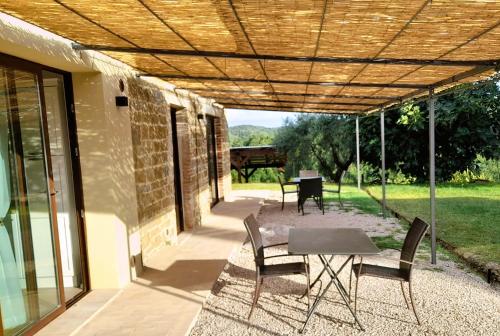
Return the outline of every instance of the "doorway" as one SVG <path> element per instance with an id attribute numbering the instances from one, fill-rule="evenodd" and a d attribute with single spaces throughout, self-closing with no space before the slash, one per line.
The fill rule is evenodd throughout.
<path id="1" fill-rule="evenodd" d="M 83 212 L 82 205 L 77 196 L 80 184 L 78 179 L 75 175 L 73 165 L 78 172 L 80 167 L 77 163 L 78 150 L 76 146 L 76 139 L 70 139 L 70 125 L 68 115 L 68 106 L 71 110 L 72 103 L 66 92 L 71 83 L 66 80 L 62 74 L 44 70 L 42 70 L 43 86 L 50 146 L 50 153 L 52 164 L 52 171 L 57 209 L 57 219 L 61 260 L 61 270 L 63 278 L 63 286 L 66 302 L 71 303 L 86 290 L 85 263 L 86 259 L 82 239 L 84 235 L 82 221 Z"/>
<path id="2" fill-rule="evenodd" d="M 206 125 L 207 147 L 208 171 L 208 178 L 211 200 L 211 207 L 218 203 L 219 199 L 218 190 L 218 184 L 217 161 L 216 141 L 215 130 L 215 121 L 213 116 L 206 116 Z"/>
<path id="3" fill-rule="evenodd" d="M 182 182 L 181 175 L 180 160 L 179 149 L 178 132 L 177 117 L 178 109 L 171 107 L 170 111 L 172 136 L 172 142 L 174 177 L 174 191 L 175 205 L 176 219 L 177 233 L 184 231 L 184 218 L 183 211 L 182 192 L 182 188 L 181 184 Z"/>

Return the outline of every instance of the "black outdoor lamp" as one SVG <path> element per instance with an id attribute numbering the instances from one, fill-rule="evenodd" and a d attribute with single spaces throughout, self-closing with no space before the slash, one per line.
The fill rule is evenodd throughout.
<path id="1" fill-rule="evenodd" d="M 122 79 L 120 79 L 119 82 L 119 87 L 121 94 L 121 95 L 115 97 L 115 102 L 117 107 L 126 107 L 129 105 L 128 98 L 128 97 L 123 94 L 125 87 L 124 83 Z"/>

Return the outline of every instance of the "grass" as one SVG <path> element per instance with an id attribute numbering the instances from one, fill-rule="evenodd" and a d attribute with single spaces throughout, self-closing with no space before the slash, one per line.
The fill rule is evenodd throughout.
<path id="1" fill-rule="evenodd" d="M 381 209 L 380 205 L 371 198 L 366 192 L 362 190 L 358 190 L 356 186 L 350 185 L 342 185 L 341 199 L 343 203 L 351 204 L 356 208 L 363 212 L 371 214 L 380 215 L 381 213 Z M 338 195 L 333 193 L 324 193 L 324 202 L 338 202 Z M 337 185 L 333 184 L 325 183 L 325 189 L 332 189 L 336 190 Z"/>
<path id="2" fill-rule="evenodd" d="M 442 184 L 437 186 L 436 195 L 436 228 L 438 237 L 456 248 L 460 254 L 472 254 L 482 263 L 492 262 L 500 263 L 500 183 L 486 183 L 484 184 L 469 184 L 465 185 L 451 184 Z M 428 185 L 387 185 L 387 203 L 389 207 L 407 218 L 411 219 L 417 216 L 430 223 L 429 190 Z M 381 199 L 381 189 L 379 185 L 366 188 L 377 198 Z"/>
<path id="3" fill-rule="evenodd" d="M 347 209 L 347 205 L 351 205 L 363 212 L 373 214 L 379 215 L 381 211 L 380 205 L 376 202 L 365 192 L 352 185 L 346 185 L 342 187 L 341 199 L 343 203 L 345 203 Z M 241 183 L 243 184 L 233 183 L 232 188 L 235 190 L 266 190 L 281 191 L 280 187 L 278 183 Z M 324 193 L 324 203 L 338 202 L 338 195 L 331 193 Z M 336 190 L 337 186 L 336 184 L 325 183 L 325 189 L 329 189 Z M 286 190 L 293 190 L 293 186 L 288 186 Z"/>
<path id="4" fill-rule="evenodd" d="M 235 190 L 267 190 L 280 191 L 280 185 L 277 183 L 233 183 L 232 185 L 232 189 Z M 287 190 L 292 187 L 286 187 L 288 189 Z"/>
<path id="5" fill-rule="evenodd" d="M 397 250 L 401 250 L 402 246 L 402 242 L 396 239 L 391 235 L 387 235 L 389 236 L 372 237 L 371 239 L 380 250 L 392 249 Z"/>

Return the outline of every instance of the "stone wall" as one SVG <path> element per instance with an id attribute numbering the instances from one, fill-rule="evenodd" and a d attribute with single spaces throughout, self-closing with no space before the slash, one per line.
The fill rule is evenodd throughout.
<path id="1" fill-rule="evenodd" d="M 177 122 L 177 134 L 181 175 L 181 183 L 184 223 L 184 230 L 190 230 L 201 225 L 203 220 L 210 211 L 210 193 L 208 183 L 208 173 L 206 127 L 204 120 L 197 117 L 205 113 L 208 105 L 207 100 L 179 95 L 175 99 L 167 94 L 163 89 L 139 79 L 131 78 L 127 83 L 130 106 L 129 106 L 134 159 L 137 199 L 137 208 L 142 252 L 142 256 L 145 260 L 166 244 L 175 244 L 177 239 L 172 134 L 170 111 L 175 109 Z M 227 123 L 222 109 L 211 106 L 210 114 L 215 116 L 219 192 L 221 199 L 228 190 L 227 181 L 230 187 L 229 150 Z"/>
<path id="2" fill-rule="evenodd" d="M 215 118 L 215 125 L 217 153 L 217 165 L 218 183 L 219 197 L 222 199 L 231 192 L 231 178 L 230 155 L 229 132 L 228 128 L 227 121 L 223 113 L 217 118 Z"/>
<path id="3" fill-rule="evenodd" d="M 134 156 L 134 162 L 137 198 L 137 208 L 143 258 L 146 258 L 155 252 L 160 247 L 175 241 L 176 233 L 173 162 L 172 157 L 171 124 L 170 119 L 169 106 L 160 89 L 135 79 L 128 79 L 128 85 L 132 140 Z"/>

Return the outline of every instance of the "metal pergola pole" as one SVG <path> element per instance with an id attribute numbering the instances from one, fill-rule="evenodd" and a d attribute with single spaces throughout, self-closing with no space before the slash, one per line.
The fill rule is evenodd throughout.
<path id="1" fill-rule="evenodd" d="M 356 146 L 357 172 L 357 185 L 358 189 L 361 189 L 361 180 L 360 161 L 360 148 L 359 129 L 359 116 L 356 116 Z"/>
<path id="2" fill-rule="evenodd" d="M 385 138 L 384 113 L 382 110 L 380 117 L 380 122 L 381 130 L 380 128 L 381 144 L 381 157 L 382 179 L 382 210 L 383 216 L 385 219 L 386 215 L 386 184 L 385 163 Z"/>
<path id="3" fill-rule="evenodd" d="M 430 206 L 431 228 L 431 260 L 432 264 L 436 264 L 436 216 L 435 193 L 435 101 L 434 90 L 432 87 L 429 91 L 429 160 L 429 172 L 430 194 Z"/>

